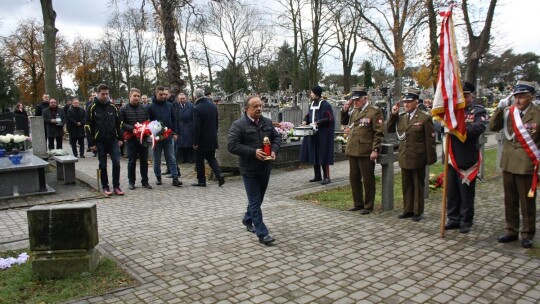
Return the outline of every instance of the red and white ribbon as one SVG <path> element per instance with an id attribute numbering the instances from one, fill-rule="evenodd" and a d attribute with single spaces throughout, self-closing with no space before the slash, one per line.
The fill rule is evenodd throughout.
<path id="1" fill-rule="evenodd" d="M 538 148 L 526 129 L 519 114 L 514 105 L 512 105 L 509 111 L 513 121 L 512 127 L 517 139 L 521 143 L 522 147 L 529 157 L 534 164 L 534 168 L 532 184 L 527 197 L 533 197 L 535 192 L 538 179 L 537 175 L 539 163 L 540 156 L 540 152 Z"/>

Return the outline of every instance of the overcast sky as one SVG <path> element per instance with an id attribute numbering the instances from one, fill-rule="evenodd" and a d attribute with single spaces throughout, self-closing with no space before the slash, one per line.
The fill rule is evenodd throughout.
<path id="1" fill-rule="evenodd" d="M 496 48 L 499 52 L 512 47 L 515 53 L 534 52 L 540 55 L 540 31 L 538 25 L 538 15 L 540 11 L 540 0 L 499 0 L 497 6 L 494 27 L 492 34 L 495 38 Z M 78 35 L 94 40 L 99 39 L 110 11 L 109 0 L 53 0 L 53 6 L 57 14 L 56 25 L 60 33 L 70 40 Z M 34 18 L 42 20 L 40 0 L 0 0 L 0 36 L 6 36 L 11 34 L 21 20 Z M 322 62 L 326 73 L 342 73 L 341 64 L 335 59 L 328 57 Z M 458 47 L 463 47 L 458 40 Z M 486 2 L 488 0 L 475 0 Z M 284 40 L 276 37 L 280 41 Z"/>

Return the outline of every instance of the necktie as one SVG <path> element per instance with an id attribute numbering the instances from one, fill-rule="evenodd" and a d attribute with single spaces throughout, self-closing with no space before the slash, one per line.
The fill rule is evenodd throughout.
<path id="1" fill-rule="evenodd" d="M 257 126 L 259 125 L 259 119 L 255 119 L 254 121 Z"/>
<path id="2" fill-rule="evenodd" d="M 520 118 L 523 118 L 524 114 L 521 110 L 520 113 Z"/>

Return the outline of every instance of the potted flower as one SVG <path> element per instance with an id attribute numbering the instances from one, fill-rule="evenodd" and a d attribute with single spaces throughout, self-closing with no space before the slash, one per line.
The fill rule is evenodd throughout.
<path id="1" fill-rule="evenodd" d="M 19 135 L 7 134 L 5 135 L 0 135 L 0 149 L 4 149 L 6 154 L 18 154 L 19 151 L 24 150 L 24 143 L 30 138 L 24 135 Z M 15 150 L 15 153 L 13 153 L 13 150 Z"/>

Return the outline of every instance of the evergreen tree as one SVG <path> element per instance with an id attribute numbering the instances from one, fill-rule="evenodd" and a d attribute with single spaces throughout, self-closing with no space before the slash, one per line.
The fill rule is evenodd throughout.
<path id="1" fill-rule="evenodd" d="M 13 71 L 10 67 L 6 65 L 6 62 L 3 56 L 0 56 L 0 109 L 2 109 L 2 112 L 9 107 L 16 104 L 20 95 L 19 89 L 15 84 L 15 79 Z"/>

